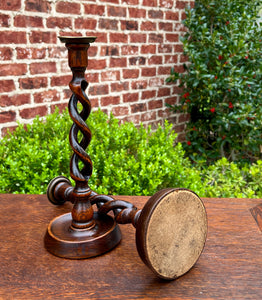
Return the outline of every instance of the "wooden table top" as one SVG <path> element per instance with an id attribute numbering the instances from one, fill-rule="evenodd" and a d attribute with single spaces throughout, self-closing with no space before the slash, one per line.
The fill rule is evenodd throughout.
<path id="1" fill-rule="evenodd" d="M 63 213 L 71 211 L 71 203 L 58 207 L 49 203 L 45 195 L 20 195 L 0 194 L 0 229 L 1 233 L 0 256 L 0 299 L 150 299 L 262 299 L 262 241 L 261 224 L 262 210 L 261 205 L 262 199 L 203 199 L 207 211 L 208 221 L 208 236 L 205 248 L 200 258 L 194 267 L 185 275 L 171 282 L 158 279 L 141 261 L 136 249 L 135 238 L 135 230 L 132 225 L 120 225 L 122 233 L 122 241 L 117 247 L 107 254 L 94 258 L 82 260 L 72 260 L 59 258 L 52 255 L 45 250 L 43 240 L 47 226 L 53 218 Z M 114 198 L 130 201 L 139 208 L 143 207 L 148 197 L 132 197 L 123 196 Z"/>

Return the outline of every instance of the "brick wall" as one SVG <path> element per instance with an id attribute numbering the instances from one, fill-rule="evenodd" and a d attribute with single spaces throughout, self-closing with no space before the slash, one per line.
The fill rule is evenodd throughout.
<path id="1" fill-rule="evenodd" d="M 165 84 L 165 80 L 169 73 L 171 67 L 175 66 L 177 70 L 181 70 L 185 59 L 182 54 L 182 48 L 179 38 L 184 29 L 180 22 L 184 15 L 184 7 L 189 4 L 193 5 L 193 1 L 153 0 L 84 0 L 80 1 L 72 0 L 5 0 L 0 2 L 0 128 L 2 137 L 6 132 L 7 128 L 15 128 L 17 120 L 23 123 L 31 122 L 36 115 L 44 116 L 53 111 L 56 105 L 62 109 L 66 107 L 71 93 L 68 88 L 68 84 L 71 79 L 71 72 L 67 64 L 67 51 L 62 43 L 58 39 L 58 35 L 70 35 L 97 36 L 97 40 L 89 49 L 89 65 L 86 73 L 89 84 L 87 92 L 94 108 L 101 107 L 104 111 L 111 112 L 121 120 L 131 120 L 137 124 L 141 122 L 154 125 L 167 119 L 175 123 L 175 130 L 182 135 L 184 127 L 185 117 L 171 114 L 166 108 L 165 103 L 176 103 L 178 87 Z"/>

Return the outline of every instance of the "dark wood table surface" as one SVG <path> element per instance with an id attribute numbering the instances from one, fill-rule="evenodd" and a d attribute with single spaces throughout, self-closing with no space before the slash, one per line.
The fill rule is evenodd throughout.
<path id="1" fill-rule="evenodd" d="M 150 299 L 262 299 L 262 234 L 260 229 L 262 213 L 260 217 L 262 199 L 203 199 L 208 214 L 208 236 L 205 248 L 200 258 L 194 267 L 188 273 L 176 280 L 169 282 L 158 279 L 141 261 L 136 250 L 135 237 L 135 229 L 130 225 L 121 225 L 122 241 L 115 249 L 105 255 L 85 260 L 71 260 L 55 257 L 46 251 L 43 244 L 43 238 L 49 222 L 55 217 L 72 209 L 70 203 L 57 207 L 49 203 L 45 195 L 20 195 L 0 194 L 0 234 L 1 238 L 0 251 L 0 299 Z M 148 197 L 132 197 L 122 196 L 114 198 L 127 200 L 142 208 Z M 257 223 L 254 217 L 256 215 Z"/>

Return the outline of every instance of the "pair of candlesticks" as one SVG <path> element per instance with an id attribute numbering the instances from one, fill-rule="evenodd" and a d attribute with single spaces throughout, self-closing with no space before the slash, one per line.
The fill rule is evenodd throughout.
<path id="1" fill-rule="evenodd" d="M 68 50 L 68 62 L 74 76 L 69 84 L 72 93 L 68 106 L 70 116 L 73 122 L 69 135 L 69 140 L 73 153 L 70 163 L 70 176 L 75 182 L 74 188 L 69 179 L 63 176 L 58 176 L 51 181 L 47 190 L 47 195 L 50 202 L 56 205 L 60 205 L 69 200 L 73 205 L 71 213 L 64 214 L 52 220 L 47 229 L 44 241 L 46 249 L 53 254 L 60 257 L 74 259 L 82 259 L 97 256 L 109 251 L 118 245 L 121 239 L 121 232 L 118 224 L 132 223 L 136 230 L 136 244 L 138 252 L 143 262 L 158 276 L 163 279 L 172 280 L 183 275 L 192 268 L 200 256 L 205 244 L 207 232 L 207 220 L 205 208 L 200 198 L 192 191 L 181 188 L 170 188 L 159 191 L 149 199 L 142 210 L 138 210 L 134 205 L 126 201 L 118 200 L 106 195 L 100 195 L 90 189 L 88 183 L 89 179 L 92 174 L 92 162 L 86 150 L 91 140 L 91 133 L 86 121 L 91 111 L 91 104 L 85 92 L 88 85 L 84 75 L 88 62 L 87 51 L 91 43 L 95 41 L 96 37 L 59 37 L 65 44 Z M 79 101 L 82 105 L 82 111 L 77 110 Z M 107 213 L 113 212 L 113 217 Z"/>

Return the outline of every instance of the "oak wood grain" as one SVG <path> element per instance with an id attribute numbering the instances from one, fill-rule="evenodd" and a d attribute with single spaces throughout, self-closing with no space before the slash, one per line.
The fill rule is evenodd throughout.
<path id="1" fill-rule="evenodd" d="M 0 299 L 154 299 L 262 299 L 262 234 L 250 211 L 251 208 L 261 203 L 262 199 L 203 199 L 207 211 L 208 221 L 208 236 L 205 248 L 196 265 L 186 274 L 177 280 L 169 282 L 158 279 L 141 261 L 137 252 L 135 242 L 135 229 L 130 225 L 121 225 L 122 240 L 119 246 L 102 256 L 81 260 L 72 260 L 59 258 L 52 255 L 45 250 L 43 240 L 48 225 L 51 219 L 63 213 L 71 212 L 71 204 L 67 203 L 60 207 L 52 206 L 48 201 L 45 195 L 11 195 L 1 194 L 0 199 L 0 228 L 1 232 L 0 263 Z M 128 197 L 122 196 L 114 198 L 126 200 L 135 204 L 138 208 L 142 208 L 148 197 Z"/>

